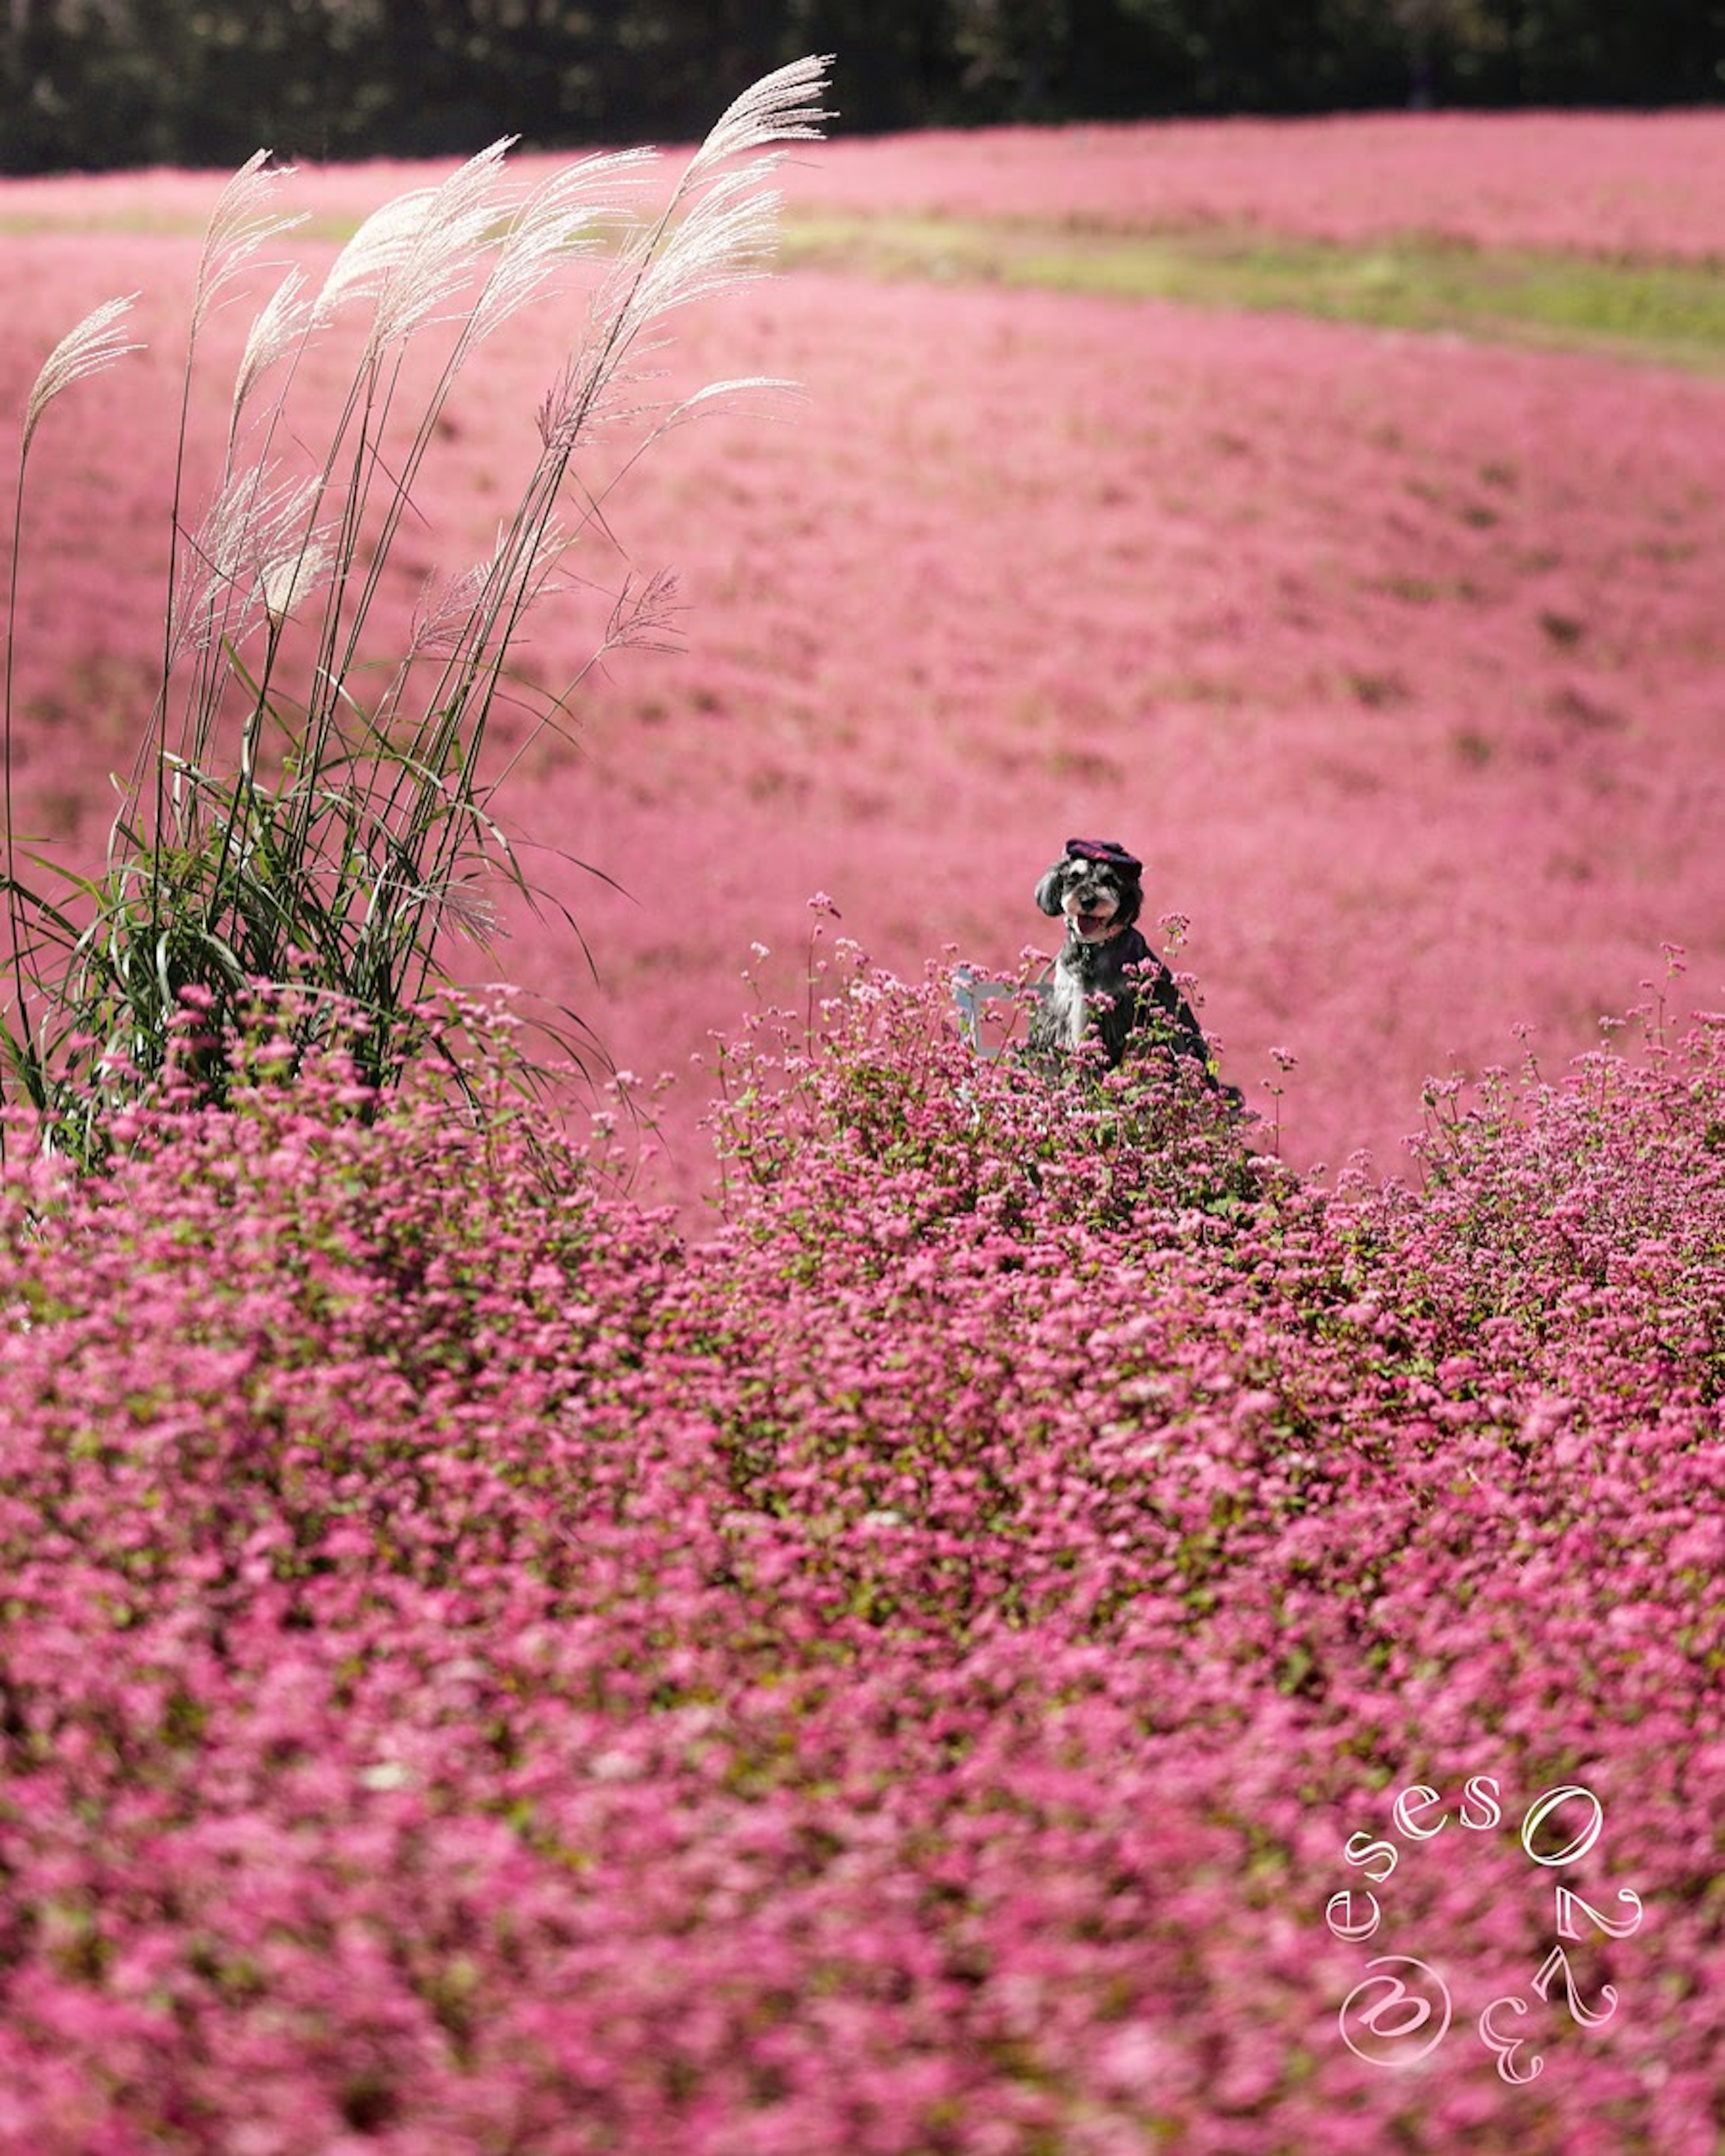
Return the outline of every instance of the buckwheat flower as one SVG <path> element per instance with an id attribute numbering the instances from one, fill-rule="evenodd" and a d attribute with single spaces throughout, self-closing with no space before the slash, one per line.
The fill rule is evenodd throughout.
<path id="1" fill-rule="evenodd" d="M 410 1768 L 403 1762 L 397 1760 L 382 1760 L 362 1768 L 358 1777 L 361 1785 L 370 1790 L 380 1792 L 390 1791 L 407 1786 L 413 1779 Z"/>

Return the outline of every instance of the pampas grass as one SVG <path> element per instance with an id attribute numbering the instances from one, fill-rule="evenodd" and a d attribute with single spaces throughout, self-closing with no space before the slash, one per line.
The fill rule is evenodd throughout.
<path id="1" fill-rule="evenodd" d="M 0 1090 L 43 1112 L 52 1142 L 83 1158 L 100 1152 L 109 1111 L 157 1080 L 189 990 L 215 1045 L 231 1040 L 262 984 L 295 991 L 297 1055 L 346 1024 L 366 1084 L 387 1088 L 439 1033 L 424 1023 L 428 997 L 449 982 L 439 953 L 446 927 L 482 937 L 492 915 L 485 887 L 498 873 L 532 896 L 492 803 L 521 742 L 500 769 L 489 737 L 527 615 L 557 587 L 559 566 L 630 466 L 671 428 L 762 382 L 715 382 L 676 401 L 662 398 L 649 362 L 674 310 L 731 291 L 768 269 L 777 234 L 778 145 L 817 136 L 828 62 L 811 57 L 763 78 L 725 112 L 655 214 L 640 208 L 658 160 L 646 150 L 584 157 L 526 190 L 512 180 L 506 137 L 434 186 L 403 193 L 363 221 L 316 287 L 290 267 L 255 312 L 236 369 L 218 478 L 200 513 L 182 501 L 204 326 L 298 218 L 279 206 L 286 178 L 259 151 L 226 187 L 209 221 L 194 287 L 182 384 L 160 680 L 100 874 L 85 875 L 18 846 L 11 806 L 12 659 L 28 533 L 29 449 L 47 411 L 68 390 L 126 357 L 126 299 L 98 307 L 51 353 L 25 406 L 14 508 L 4 711 L 10 1003 L 0 1025 Z M 489 555 L 430 591 L 395 655 L 380 666 L 368 632 L 452 391 L 490 335 L 598 261 L 583 335 L 556 369 L 538 415 L 539 452 Z M 665 641 L 675 592 L 665 577 L 623 584 L 593 657 Z M 309 432 L 294 393 L 313 346 L 360 317 L 352 372 L 320 433 Z M 605 436 L 611 475 L 592 490 L 576 475 L 577 458 Z M 580 1062 L 594 1051 L 577 1013 L 563 1011 L 557 1043 Z M 534 706 L 533 732 L 565 721 L 569 690 Z M 212 1053 L 208 1086 L 219 1098 L 227 1060 Z"/>

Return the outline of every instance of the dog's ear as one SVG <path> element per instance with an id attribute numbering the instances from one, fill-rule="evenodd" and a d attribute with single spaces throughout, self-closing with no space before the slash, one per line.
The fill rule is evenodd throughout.
<path id="1" fill-rule="evenodd" d="M 1143 894 L 1141 880 L 1134 876 L 1122 881 L 1121 891 L 1121 901 L 1117 910 L 1116 921 L 1121 927 L 1130 927 L 1135 923 L 1142 911 L 1143 904 Z"/>
<path id="2" fill-rule="evenodd" d="M 1052 916 L 1060 915 L 1063 911 L 1061 888 L 1066 862 L 1063 860 L 1052 865 L 1044 875 L 1035 886 L 1035 903 L 1045 914 Z"/>

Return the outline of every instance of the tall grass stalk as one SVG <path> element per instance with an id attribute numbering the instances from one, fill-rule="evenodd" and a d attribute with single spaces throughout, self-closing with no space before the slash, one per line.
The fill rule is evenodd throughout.
<path id="1" fill-rule="evenodd" d="M 779 198 L 768 182 L 788 142 L 819 137 L 828 61 L 809 57 L 764 77 L 728 108 L 655 213 L 647 207 L 658 157 L 647 150 L 587 156 L 530 187 L 516 183 L 501 139 L 437 185 L 403 192 L 366 218 L 316 286 L 291 267 L 253 318 L 230 393 L 218 475 L 200 516 L 186 515 L 189 435 L 201 403 L 203 326 L 268 244 L 300 220 L 276 208 L 284 177 L 259 151 L 224 189 L 209 224 L 195 283 L 180 403 L 159 684 L 100 872 L 80 875 L 20 843 L 13 810 L 14 643 L 27 545 L 30 449 L 45 412 L 69 388 L 125 357 L 126 300 L 99 306 L 49 356 L 28 403 L 19 444 L 3 681 L 8 1004 L 0 1020 L 0 1093 L 44 1112 L 51 1142 L 84 1158 L 100 1151 L 107 1113 L 160 1077 L 176 1015 L 192 991 L 215 1049 L 239 1031 L 261 984 L 295 989 L 298 1054 L 347 1018 L 365 1081 L 381 1091 L 444 1034 L 423 1020 L 429 993 L 446 984 L 449 931 L 487 943 L 494 875 L 534 896 L 494 808 L 497 786 L 539 732 L 562 727 L 580 681 L 536 703 L 528 739 L 505 757 L 490 738 L 524 624 L 583 532 L 604 530 L 608 492 L 670 429 L 768 380 L 714 382 L 680 400 L 655 393 L 648 366 L 670 314 L 764 274 L 777 242 Z M 372 622 L 456 384 L 490 336 L 583 275 L 592 280 L 583 335 L 556 372 L 537 413 L 538 453 L 488 555 L 425 596 L 408 635 L 379 659 Z M 675 608 L 674 584 L 666 576 L 624 579 L 589 666 L 621 647 L 664 644 Z M 357 353 L 332 417 L 310 433 L 295 390 L 314 346 L 352 331 Z M 588 486 L 578 463 L 603 437 L 611 475 Z M 592 1047 L 578 1015 L 565 1010 L 561 1049 Z M 219 1100 L 229 1060 L 211 1053 L 207 1086 Z"/>

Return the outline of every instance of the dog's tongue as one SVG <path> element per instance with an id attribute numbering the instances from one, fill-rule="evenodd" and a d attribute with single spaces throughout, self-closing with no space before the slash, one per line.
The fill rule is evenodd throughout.
<path id="1" fill-rule="evenodd" d="M 1081 913 L 1077 916 L 1081 934 L 1087 938 L 1099 935 L 1112 916 L 1099 913 Z"/>

